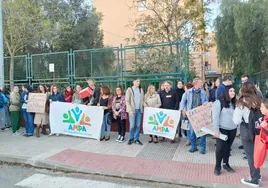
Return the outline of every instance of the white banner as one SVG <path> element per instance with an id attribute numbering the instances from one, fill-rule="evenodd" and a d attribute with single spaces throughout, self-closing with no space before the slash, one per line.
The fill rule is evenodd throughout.
<path id="1" fill-rule="evenodd" d="M 174 139 L 176 134 L 177 128 L 180 118 L 181 112 L 177 110 L 170 110 L 158 108 L 145 107 L 144 111 L 143 126 L 143 130 L 144 134 L 149 134 L 163 137 L 171 139 Z"/>
<path id="2" fill-rule="evenodd" d="M 91 138 L 100 139 L 101 129 L 102 124 L 103 120 L 103 116 L 104 112 L 102 108 L 90 106 L 59 102 L 52 102 L 50 105 L 50 121 L 51 133 L 56 133 L 69 135 L 83 137 Z"/>

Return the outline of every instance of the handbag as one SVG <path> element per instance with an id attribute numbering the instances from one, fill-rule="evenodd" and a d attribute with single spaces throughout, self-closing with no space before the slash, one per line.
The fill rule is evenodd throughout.
<path id="1" fill-rule="evenodd" d="M 185 130 L 189 130 L 190 129 L 189 126 L 189 120 L 188 119 L 184 119 L 183 121 L 182 119 L 181 125 L 181 129 Z"/>
<path id="2" fill-rule="evenodd" d="M 266 158 L 268 143 L 264 138 L 263 140 L 263 134 L 264 132 L 262 127 L 260 133 L 260 134 L 255 136 L 254 149 L 254 167 L 256 168 L 260 168 L 263 164 Z"/>

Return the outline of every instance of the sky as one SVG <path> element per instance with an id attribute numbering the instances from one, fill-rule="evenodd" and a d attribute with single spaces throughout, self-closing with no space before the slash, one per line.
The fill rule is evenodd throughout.
<path id="1" fill-rule="evenodd" d="M 211 3 L 209 6 L 209 7 L 211 10 L 211 15 L 209 15 L 209 20 L 210 20 L 208 25 L 207 26 L 206 31 L 208 32 L 212 32 L 213 30 L 213 25 L 214 21 L 219 14 L 220 10 L 220 3 L 216 2 L 217 3 Z"/>

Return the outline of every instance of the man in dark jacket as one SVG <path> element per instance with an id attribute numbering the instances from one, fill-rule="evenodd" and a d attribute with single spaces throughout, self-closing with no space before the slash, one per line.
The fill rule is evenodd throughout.
<path id="1" fill-rule="evenodd" d="M 169 82 L 164 82 L 164 84 L 165 90 L 164 90 L 160 92 L 160 97 L 162 105 L 161 108 L 167 109 L 174 110 L 176 105 L 176 94 L 173 89 L 172 91 L 171 88 L 171 83 Z"/>
<path id="2" fill-rule="evenodd" d="M 222 96 L 225 86 L 228 86 L 232 85 L 234 81 L 232 76 L 230 75 L 226 76 L 225 76 L 222 81 L 221 85 L 217 88 L 216 95 L 216 99 L 218 99 Z"/>
<path id="3" fill-rule="evenodd" d="M 174 110 L 176 105 L 176 95 L 175 91 L 171 89 L 171 83 L 167 81 L 163 83 L 165 84 L 164 85 L 165 89 L 164 90 L 160 92 L 160 97 L 162 105 L 161 108 L 165 109 Z M 171 140 L 171 143 L 175 143 L 175 140 Z M 162 138 L 161 141 L 165 140 L 165 138 Z"/>

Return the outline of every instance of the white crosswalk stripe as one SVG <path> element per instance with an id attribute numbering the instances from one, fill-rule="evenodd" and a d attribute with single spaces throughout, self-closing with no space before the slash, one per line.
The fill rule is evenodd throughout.
<path id="1" fill-rule="evenodd" d="M 28 188 L 142 188 L 138 186 L 132 186 L 119 184 L 106 182 L 90 180 L 73 178 L 67 177 L 57 177 L 41 174 L 35 174 L 27 178 L 16 184 L 16 186 Z"/>

